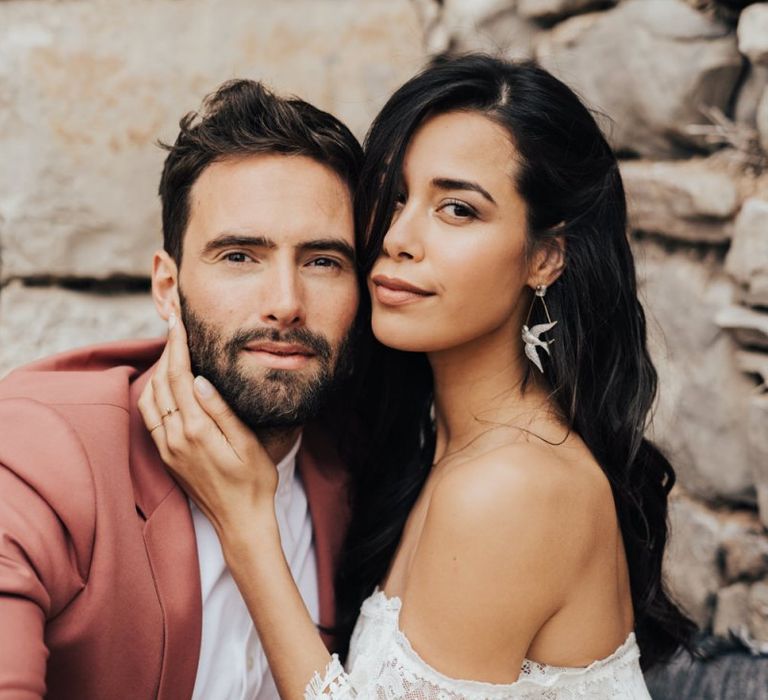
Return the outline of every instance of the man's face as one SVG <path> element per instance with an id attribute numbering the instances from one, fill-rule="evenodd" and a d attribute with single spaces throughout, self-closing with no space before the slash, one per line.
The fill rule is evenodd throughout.
<path id="1" fill-rule="evenodd" d="M 275 429 L 299 426 L 313 413 L 348 361 L 349 341 L 359 299 L 354 257 L 354 231 L 351 196 L 348 188 L 332 170 L 307 157 L 267 154 L 220 161 L 205 168 L 190 192 L 190 215 L 177 282 L 182 316 L 187 330 L 194 372 L 210 379 L 240 418 L 253 429 Z"/>

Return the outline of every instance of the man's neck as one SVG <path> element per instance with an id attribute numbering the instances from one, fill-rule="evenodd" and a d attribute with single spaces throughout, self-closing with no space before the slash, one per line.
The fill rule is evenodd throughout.
<path id="1" fill-rule="evenodd" d="M 302 427 L 276 430 L 257 430 L 256 434 L 275 465 L 279 464 L 290 451 L 301 433 Z"/>

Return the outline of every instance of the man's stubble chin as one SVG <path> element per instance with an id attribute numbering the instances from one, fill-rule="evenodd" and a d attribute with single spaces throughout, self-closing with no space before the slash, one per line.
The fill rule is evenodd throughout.
<path id="1" fill-rule="evenodd" d="M 180 294 L 182 319 L 186 328 L 193 372 L 210 380 L 234 412 L 246 425 L 259 434 L 281 432 L 301 426 L 318 413 L 349 364 L 350 341 L 351 332 L 336 348 L 332 348 L 325 338 L 304 328 L 285 331 L 267 328 L 241 329 L 229 338 L 223 338 L 217 329 L 204 321 L 191 309 L 184 296 Z M 263 368 L 246 360 L 244 345 L 259 339 L 300 343 L 310 348 L 315 355 L 311 363 L 315 367 L 306 371 Z"/>

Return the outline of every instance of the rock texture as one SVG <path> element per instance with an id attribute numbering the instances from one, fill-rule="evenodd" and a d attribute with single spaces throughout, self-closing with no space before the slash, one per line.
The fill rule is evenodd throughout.
<path id="1" fill-rule="evenodd" d="M 768 349 L 768 315 L 742 306 L 730 306 L 717 315 L 717 322 L 722 328 L 732 330 L 738 341 L 746 346 Z"/>
<path id="2" fill-rule="evenodd" d="M 717 593 L 723 584 L 718 567 L 718 553 L 724 534 L 724 520 L 697 503 L 684 498 L 678 498 L 671 501 L 669 514 L 670 528 L 670 537 L 665 559 L 665 577 L 675 599 L 700 626 L 705 627 L 710 623 Z"/>
<path id="3" fill-rule="evenodd" d="M 766 529 L 768 529 L 768 394 L 763 394 L 752 398 L 749 408 L 748 421 L 748 437 L 751 459 L 754 469 L 754 477 L 756 485 L 759 510 L 762 521 Z"/>
<path id="4" fill-rule="evenodd" d="M 738 25 L 738 46 L 741 53 L 748 57 L 752 63 L 768 65 L 768 5 L 764 2 L 758 2 L 745 8 L 740 17 Z"/>
<path id="5" fill-rule="evenodd" d="M 764 642 L 768 641 L 768 583 L 762 582 L 753 585 L 750 589 L 748 600 L 749 618 L 749 631 L 752 638 L 759 642 Z"/>
<path id="6" fill-rule="evenodd" d="M 552 32 L 541 37 L 536 48 L 536 57 L 566 82 L 575 87 L 592 107 L 608 114 L 613 120 L 610 138 L 616 148 L 646 156 L 658 157 L 679 156 L 692 145 L 702 145 L 701 138 L 691 133 L 689 126 L 708 123 L 704 111 L 713 108 L 726 110 L 742 70 L 742 60 L 738 52 L 736 39 L 726 26 L 708 18 L 680 0 L 626 0 L 613 9 L 571 18 L 557 25 Z M 610 70 L 596 70 L 596 66 L 610 66 Z"/>
<path id="7" fill-rule="evenodd" d="M 510 9 L 472 25 L 452 25 L 450 37 L 450 44 L 455 51 L 479 51 L 496 55 L 502 55 L 510 59 L 527 59 L 533 57 L 535 40 L 540 30 L 536 24 Z"/>
<path id="8" fill-rule="evenodd" d="M 638 231 L 656 233 L 678 239 L 696 242 L 718 243 L 727 240 L 730 234 L 729 222 L 737 211 L 740 203 L 737 183 L 731 174 L 718 169 L 703 159 L 667 162 L 625 161 L 620 170 L 626 186 L 631 226 Z"/>
<path id="9" fill-rule="evenodd" d="M 126 294 L 108 295 L 47 288 L 29 288 L 16 281 L 3 288 L 0 298 L 0 377 L 13 368 L 50 354 L 90 344 L 124 339 L 157 337 L 165 334 L 165 325 L 157 314 L 148 294 Z"/>
<path id="10" fill-rule="evenodd" d="M 0 6 L 0 151 L 7 166 L 0 169 L 0 218 L 2 222 L 3 278 L 44 274 L 103 278 L 116 274 L 148 275 L 148 258 L 159 242 L 159 220 L 156 190 L 164 153 L 153 145 L 157 139 L 173 140 L 180 116 L 199 107 L 201 98 L 231 77 L 261 78 L 286 93 L 296 93 L 343 118 L 361 136 L 388 94 L 422 63 L 421 35 L 415 11 L 408 0 L 371 0 L 363 13 L 351 0 L 232 1 L 224 12 L 214 0 L 160 1 L 137 4 L 125 0 L 106 3 L 79 1 L 73 2 L 3 2 Z"/>
<path id="11" fill-rule="evenodd" d="M 724 576 L 728 581 L 751 580 L 758 580 L 768 573 L 768 540 L 763 536 L 761 528 L 749 533 L 743 534 L 737 538 L 725 540 L 722 544 Z"/>
<path id="12" fill-rule="evenodd" d="M 745 78 L 737 97 L 734 108 L 734 117 L 737 122 L 744 123 L 752 128 L 757 128 L 757 112 L 762 98 L 768 87 L 768 65 L 754 65 L 748 67 Z"/>
<path id="13" fill-rule="evenodd" d="M 617 0 L 576 0 L 518 0 L 517 10 L 520 15 L 531 19 L 547 21 L 554 21 L 578 13 L 593 9 L 603 8 L 611 4 L 616 4 Z"/>
<path id="14" fill-rule="evenodd" d="M 715 324 L 715 317 L 729 304 L 734 293 L 732 283 L 719 271 L 716 257 L 703 258 L 684 249 L 671 254 L 658 243 L 646 241 L 634 244 L 642 297 L 647 312 L 652 354 L 659 373 L 659 402 L 653 419 L 652 434 L 668 454 L 685 489 L 703 498 L 713 500 L 754 501 L 753 487 L 754 478 L 746 437 L 747 404 L 755 385 L 741 373 L 733 356 L 733 341 Z"/>
<path id="15" fill-rule="evenodd" d="M 726 261 L 726 269 L 744 288 L 746 293 L 744 299 L 749 304 L 757 306 L 768 306 L 768 199 L 749 198 L 744 204 L 735 223 L 733 239 Z"/>
<path id="16" fill-rule="evenodd" d="M 713 623 L 713 631 L 716 635 L 727 638 L 742 627 L 749 616 L 749 585 L 741 582 L 721 589 L 717 592 L 716 608 Z"/>
<path id="17" fill-rule="evenodd" d="M 679 493 L 670 500 L 669 515 L 670 539 L 664 562 L 665 578 L 674 597 L 699 626 L 706 629 L 713 623 L 719 627 L 718 632 L 722 632 L 724 627 L 730 628 L 750 624 L 756 619 L 756 630 L 763 623 L 760 614 L 749 601 L 753 588 L 764 583 L 750 584 L 745 580 L 731 586 L 722 562 L 730 553 L 732 564 L 735 544 L 759 536 L 761 530 L 753 515 L 731 517 L 725 509 L 714 510 Z M 756 575 L 755 556 L 749 564 Z M 750 554 L 741 559 L 742 565 L 749 562 Z M 744 587 L 736 587 L 740 583 L 749 590 L 745 600 Z"/>
<path id="18" fill-rule="evenodd" d="M 521 14 L 511 0 L 448 0 L 438 3 L 433 0 L 415 0 L 425 34 L 425 45 L 430 53 L 441 53 L 447 51 L 480 51 L 515 59 L 530 58 L 533 54 L 534 41 L 539 29 L 537 25 Z"/>
<path id="19" fill-rule="evenodd" d="M 768 153 L 768 86 L 763 92 L 762 96 L 758 104 L 756 112 L 756 124 L 759 136 L 759 140 L 763 150 Z"/>

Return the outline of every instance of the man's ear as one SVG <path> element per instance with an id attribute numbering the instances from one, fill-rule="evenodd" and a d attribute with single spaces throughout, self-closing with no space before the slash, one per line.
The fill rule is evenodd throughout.
<path id="1" fill-rule="evenodd" d="M 175 262 L 165 250 L 157 250 L 153 257 L 152 282 L 152 297 L 159 315 L 166 321 L 172 312 L 180 316 L 180 303 L 178 291 L 178 267 Z"/>
<path id="2" fill-rule="evenodd" d="M 528 284 L 533 288 L 539 285 L 549 286 L 555 282 L 563 272 L 565 265 L 565 235 L 552 236 L 537 244 L 529 270 Z"/>

